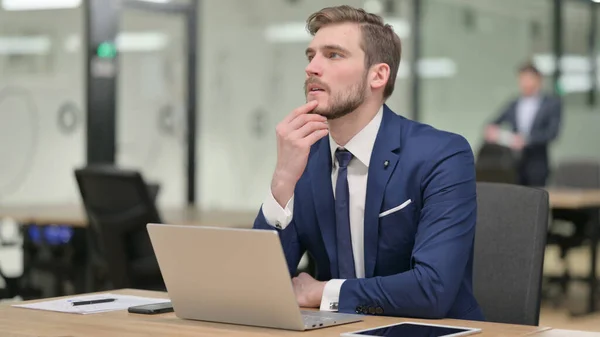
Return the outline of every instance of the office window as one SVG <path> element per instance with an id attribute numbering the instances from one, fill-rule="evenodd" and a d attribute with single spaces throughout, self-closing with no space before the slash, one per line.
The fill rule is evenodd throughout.
<path id="1" fill-rule="evenodd" d="M 598 105 L 590 105 L 588 100 L 592 82 L 588 41 L 591 22 L 590 13 L 592 9 L 590 3 L 577 1 L 564 1 L 563 23 L 564 27 L 563 40 L 564 51 L 561 63 L 562 75 L 560 81 L 563 98 L 564 119 L 562 134 L 560 140 L 555 147 L 555 161 L 566 159 L 582 157 L 600 160 L 600 153 L 597 148 L 600 138 L 597 131 L 597 125 L 600 125 L 600 115 Z M 600 10 L 596 4 L 596 11 Z M 597 58 L 596 65 L 600 62 Z M 595 78 L 596 84 L 599 78 Z"/>
<path id="2" fill-rule="evenodd" d="M 78 203 L 79 197 L 73 174 L 74 167 L 85 164 L 85 112 L 84 105 L 85 85 L 84 60 L 82 33 L 84 25 L 83 9 L 78 4 L 60 9 L 40 9 L 22 8 L 27 2 L 9 1 L 0 2 L 0 91 L 0 156 L 2 163 L 0 173 L 0 204 Z"/>
<path id="3" fill-rule="evenodd" d="M 501 111 L 504 106 L 518 95 L 517 70 L 521 64 L 541 54 L 551 53 L 551 41 L 550 2 L 545 0 L 478 1 L 426 0 L 423 5 L 423 57 L 421 61 L 423 82 L 422 95 L 422 111 L 423 121 L 438 128 L 464 135 L 476 151 L 481 144 L 484 125 Z"/>
<path id="4" fill-rule="evenodd" d="M 186 21 L 184 16 L 124 8 L 120 22 L 120 30 L 117 37 L 117 47 L 120 53 L 119 64 L 119 75 L 117 85 L 117 119 L 116 162 L 120 166 L 139 170 L 147 181 L 160 184 L 160 190 L 157 201 L 160 206 L 183 205 L 186 200 L 187 131 L 186 120 L 187 92 L 187 64 Z"/>

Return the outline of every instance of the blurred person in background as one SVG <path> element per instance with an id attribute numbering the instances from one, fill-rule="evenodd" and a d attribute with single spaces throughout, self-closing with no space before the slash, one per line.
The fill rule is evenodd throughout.
<path id="1" fill-rule="evenodd" d="M 487 142 L 500 144 L 510 147 L 518 153 L 517 167 L 519 184 L 526 186 L 534 186 L 541 187 L 545 186 L 550 173 L 549 158 L 549 145 L 558 137 L 561 126 L 562 110 L 562 103 L 560 98 L 553 96 L 542 91 L 542 75 L 534 65 L 527 63 L 519 69 L 518 81 L 520 90 L 520 96 L 510 102 L 500 114 L 485 130 L 485 138 Z M 501 129 L 501 124 L 507 124 L 511 131 L 507 132 Z"/>

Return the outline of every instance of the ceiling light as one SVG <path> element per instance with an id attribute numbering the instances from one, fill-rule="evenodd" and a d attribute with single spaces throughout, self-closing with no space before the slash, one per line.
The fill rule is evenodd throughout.
<path id="1" fill-rule="evenodd" d="M 122 32 L 117 35 L 116 42 L 116 47 L 119 52 L 141 52 L 156 51 L 164 49 L 168 43 L 168 38 L 166 34 L 157 32 Z"/>
<path id="2" fill-rule="evenodd" d="M 268 42 L 275 43 L 283 43 L 306 42 L 310 41 L 312 37 L 306 29 L 306 22 L 288 22 L 282 24 L 276 25 L 272 25 L 267 28 L 265 32 L 265 38 Z"/>
<path id="3" fill-rule="evenodd" d="M 2 0 L 2 7 L 4 10 L 11 11 L 39 10 L 58 9 L 63 9 L 76 8 L 81 5 L 81 0 Z"/>
<path id="4" fill-rule="evenodd" d="M 46 36 L 22 36 L 18 37 L 15 36 L 11 37 L 0 37 L 0 55 L 41 55 L 49 53 L 51 46 L 51 40 Z"/>
<path id="5" fill-rule="evenodd" d="M 134 32 L 128 31 L 118 33 L 115 41 L 115 45 L 118 52 L 124 53 L 133 52 L 151 52 L 163 50 L 168 46 L 169 40 L 169 36 L 161 32 L 143 31 Z M 63 45 L 66 51 L 70 53 L 80 52 L 81 44 L 81 36 L 76 34 L 70 34 L 64 40 Z"/>
<path id="6" fill-rule="evenodd" d="M 271 25 L 267 27 L 264 33 L 264 38 L 271 43 L 292 43 L 307 42 L 311 41 L 312 37 L 307 31 L 305 22 L 287 22 L 279 24 Z M 390 24 L 395 32 L 401 39 L 408 38 L 410 34 L 410 24 L 405 19 L 393 17 L 385 18 L 384 16 L 384 22 Z"/>
<path id="7" fill-rule="evenodd" d="M 424 58 L 419 61 L 417 67 L 420 77 L 427 79 L 446 78 L 450 78 L 456 76 L 457 72 L 458 72 L 456 62 L 448 58 L 441 57 L 439 58 Z M 401 62 L 397 76 L 397 80 L 410 78 L 410 71 L 411 69 L 409 63 L 405 62 Z"/>
<path id="8" fill-rule="evenodd" d="M 363 9 L 367 12 L 380 15 L 383 11 L 384 7 L 381 1 L 379 0 L 366 0 L 363 5 Z"/>

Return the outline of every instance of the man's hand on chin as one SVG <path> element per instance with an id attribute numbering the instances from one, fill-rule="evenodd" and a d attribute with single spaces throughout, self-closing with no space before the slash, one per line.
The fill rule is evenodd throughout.
<path id="1" fill-rule="evenodd" d="M 300 307 L 311 308 L 316 308 L 320 307 L 322 297 L 326 282 L 318 281 L 313 278 L 309 275 L 305 273 L 300 273 L 299 276 L 293 278 L 292 281 L 297 301 Z"/>

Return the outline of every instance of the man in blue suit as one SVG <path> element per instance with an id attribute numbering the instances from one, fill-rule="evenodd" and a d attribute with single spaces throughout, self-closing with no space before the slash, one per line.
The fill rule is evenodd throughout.
<path id="1" fill-rule="evenodd" d="M 255 221 L 255 229 L 278 230 L 291 275 L 295 275 L 301 256 L 307 251 L 316 262 L 316 279 L 304 273 L 292 279 L 299 306 L 319 307 L 323 310 L 392 316 L 481 320 L 483 316 L 472 290 L 473 247 L 476 218 L 476 191 L 473 154 L 469 145 L 463 137 L 403 118 L 389 109 L 383 102 L 392 94 L 401 56 L 400 40 L 389 25 L 384 25 L 380 17 L 348 6 L 324 8 L 307 19 L 307 27 L 314 37 L 306 51 L 307 60 L 305 90 L 307 102 L 283 119 L 276 129 L 278 157 L 270 191 Z"/>

